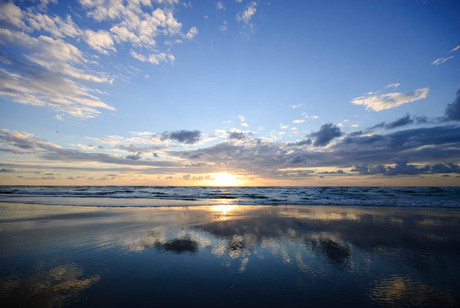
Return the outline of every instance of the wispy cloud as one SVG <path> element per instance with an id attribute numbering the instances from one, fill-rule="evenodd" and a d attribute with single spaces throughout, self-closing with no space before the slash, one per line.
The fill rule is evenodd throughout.
<path id="1" fill-rule="evenodd" d="M 236 20 L 244 24 L 250 32 L 254 32 L 255 31 L 255 27 L 253 23 L 251 23 L 251 19 L 252 19 L 256 12 L 257 3 L 253 1 L 249 3 L 245 10 L 241 12 L 236 15 Z"/>
<path id="2" fill-rule="evenodd" d="M 225 10 L 226 8 L 223 2 L 224 1 L 217 1 L 216 4 L 216 8 L 219 10 Z"/>
<path id="3" fill-rule="evenodd" d="M 437 66 L 444 63 L 449 60 L 455 57 L 453 56 L 448 56 L 450 57 L 443 58 L 439 58 L 433 61 L 431 64 Z"/>
<path id="4" fill-rule="evenodd" d="M 195 27 L 193 27 L 187 32 L 186 37 L 186 38 L 190 40 L 194 38 L 199 32 L 197 28 Z"/>
<path id="5" fill-rule="evenodd" d="M 83 118 L 96 117 L 101 113 L 100 109 L 116 110 L 113 106 L 106 104 L 97 97 L 98 89 L 86 82 L 101 83 L 111 83 L 114 78 L 103 73 L 100 66 L 93 70 L 90 68 L 99 65 L 92 60 L 101 56 L 110 56 L 116 53 L 118 45 L 121 49 L 127 46 L 131 56 L 140 61 L 155 64 L 175 62 L 175 58 L 168 47 L 161 46 L 161 40 L 165 42 L 172 37 L 178 40 L 185 38 L 192 40 L 198 33 L 198 29 L 192 26 L 186 34 L 182 33 L 182 24 L 174 16 L 174 7 L 179 1 L 163 1 L 156 3 L 154 8 L 150 1 L 143 1 L 81 0 L 80 3 L 87 16 L 95 21 L 93 29 L 83 28 L 76 24 L 70 15 L 60 16 L 48 14 L 47 5 L 33 4 L 23 9 L 11 2 L 0 4 L 0 20 L 2 24 L 0 31 L 0 45 L 18 47 L 20 51 L 12 55 L 0 54 L 0 66 L 1 72 L 0 95 L 6 96 L 17 103 L 49 107 L 59 113 L 56 118 L 63 119 L 63 114 Z"/>
<path id="6" fill-rule="evenodd" d="M 256 12 L 256 8 L 257 4 L 256 2 L 251 2 L 247 8 L 242 12 L 238 14 L 236 18 L 237 18 L 238 21 L 243 22 L 247 24 L 249 24 L 252 18 Z"/>
<path id="7" fill-rule="evenodd" d="M 397 107 L 403 104 L 413 102 L 425 98 L 429 92 L 429 88 L 420 88 L 408 93 L 394 92 L 386 92 L 390 89 L 396 89 L 400 84 L 391 84 L 381 90 L 374 92 L 370 92 L 363 96 L 358 97 L 353 99 L 351 103 L 365 106 L 367 110 L 380 111 Z"/>
<path id="8" fill-rule="evenodd" d="M 247 125 L 246 120 L 244 116 L 243 115 L 239 115 L 238 117 L 240 121 L 240 125 L 246 127 L 248 126 L 248 123 Z"/>
<path id="9" fill-rule="evenodd" d="M 457 47 L 452 48 L 449 52 L 454 52 L 460 49 L 460 45 L 455 46 Z"/>
<path id="10" fill-rule="evenodd" d="M 68 114 L 75 117 L 88 118 L 94 117 L 100 114 L 99 109 L 115 110 L 115 108 L 103 102 L 97 97 L 87 88 L 74 81 L 64 74 L 59 72 L 55 72 L 39 67 L 19 62 L 5 56 L 0 58 L 0 95 L 9 97 L 14 101 L 18 103 L 39 106 L 46 106 L 58 112 Z M 82 74 L 84 78 L 92 77 L 77 71 L 74 73 Z"/>

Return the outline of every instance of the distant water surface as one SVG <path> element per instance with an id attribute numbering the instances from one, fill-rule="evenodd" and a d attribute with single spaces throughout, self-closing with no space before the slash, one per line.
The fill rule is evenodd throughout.
<path id="1" fill-rule="evenodd" d="M 460 207 L 460 187 L 163 187 L 147 186 L 143 187 L 135 186 L 0 186 L 0 202 L 18 202 L 32 204 L 64 205 L 141 207 L 166 206 L 213 205 L 224 203 L 231 205 L 326 205 L 349 206 L 434 207 Z"/>

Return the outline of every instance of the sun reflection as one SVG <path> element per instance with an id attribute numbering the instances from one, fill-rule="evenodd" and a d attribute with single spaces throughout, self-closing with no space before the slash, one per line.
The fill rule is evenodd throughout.
<path id="1" fill-rule="evenodd" d="M 227 204 L 222 204 L 214 206 L 212 208 L 213 211 L 219 212 L 223 215 L 226 215 L 228 211 L 229 212 L 235 209 L 236 207 L 235 205 Z"/>

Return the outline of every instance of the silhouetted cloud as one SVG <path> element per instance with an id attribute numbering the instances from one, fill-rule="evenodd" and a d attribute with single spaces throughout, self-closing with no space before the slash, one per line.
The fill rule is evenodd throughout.
<path id="1" fill-rule="evenodd" d="M 302 140 L 297 142 L 291 142 L 286 145 L 288 146 L 300 146 L 311 145 L 312 143 L 311 139 L 304 139 L 306 140 Z"/>
<path id="2" fill-rule="evenodd" d="M 0 168 L 0 173 L 11 173 L 15 171 L 12 169 L 2 168 L 1 170 Z"/>
<path id="3" fill-rule="evenodd" d="M 448 105 L 445 111 L 444 117 L 443 119 L 447 121 L 452 121 L 452 120 L 456 121 L 460 121 L 460 89 L 456 92 L 456 97 L 454 101 Z"/>
<path id="4" fill-rule="evenodd" d="M 173 140 L 177 141 L 181 143 L 189 144 L 193 144 L 199 141 L 200 140 L 201 132 L 197 130 L 190 131 L 186 130 L 180 130 L 178 131 L 168 132 L 164 132 L 162 135 L 162 139 L 165 140 Z"/>
<path id="5" fill-rule="evenodd" d="M 382 165 L 372 166 L 370 167 L 366 165 L 359 166 L 355 166 L 351 171 L 364 175 L 368 175 L 381 174 L 390 176 L 397 175 L 409 175 L 426 174 L 449 173 L 460 173 L 460 166 L 454 163 L 441 163 L 430 166 L 431 165 L 425 165 L 422 167 L 418 167 L 414 165 L 409 164 L 405 161 L 400 161 L 395 164 L 395 166 L 388 166 L 386 167 Z"/>
<path id="6" fill-rule="evenodd" d="M 434 119 L 430 119 L 424 116 L 412 116 L 408 114 L 407 115 L 396 120 L 392 122 L 386 123 L 388 122 L 382 122 L 366 129 L 366 132 L 371 132 L 375 130 L 376 129 L 388 129 L 386 130 L 398 128 L 405 126 L 407 126 L 413 124 L 423 124 L 431 122 L 434 123 L 437 121 Z M 356 134 L 360 132 L 355 132 L 355 134 Z"/>
<path id="7" fill-rule="evenodd" d="M 340 169 L 336 171 L 325 171 L 319 172 L 316 174 L 324 175 L 339 174 L 347 174 L 342 170 Z"/>
<path id="8" fill-rule="evenodd" d="M 233 131 L 228 133 L 228 138 L 231 139 L 238 140 L 242 140 L 246 138 L 246 135 L 242 132 L 237 131 Z"/>
<path id="9" fill-rule="evenodd" d="M 125 157 L 128 159 L 135 160 L 139 160 L 141 158 L 140 154 L 141 156 L 141 152 L 138 152 L 138 153 L 134 155 L 129 155 Z"/>
<path id="10" fill-rule="evenodd" d="M 318 132 L 312 133 L 311 136 L 315 138 L 315 140 L 313 144 L 315 146 L 325 146 L 329 144 L 335 137 L 339 137 L 342 136 L 342 131 L 341 133 L 340 128 L 335 125 L 331 123 L 326 123 L 328 124 L 323 124 Z"/>
<path id="11" fill-rule="evenodd" d="M 408 125 L 413 123 L 414 122 L 413 119 L 411 119 L 410 115 L 407 115 L 395 121 L 389 123 L 385 125 L 385 128 L 390 129 L 391 129 Z"/>

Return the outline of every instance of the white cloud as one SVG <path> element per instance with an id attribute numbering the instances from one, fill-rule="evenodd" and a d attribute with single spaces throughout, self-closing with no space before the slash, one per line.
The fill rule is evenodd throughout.
<path id="1" fill-rule="evenodd" d="M 8 2 L 1 5 L 0 6 L 0 21 L 3 21 L 15 26 L 16 27 L 24 29 L 26 26 L 22 19 L 23 17 L 23 13 L 19 7 L 14 4 L 10 2 Z"/>
<path id="2" fill-rule="evenodd" d="M 225 6 L 223 2 L 221 1 L 217 1 L 216 4 L 216 8 L 219 10 L 225 10 Z"/>
<path id="3" fill-rule="evenodd" d="M 41 31 L 45 31 L 51 34 L 52 36 L 57 38 L 72 37 L 72 38 L 82 36 L 83 32 L 72 20 L 72 19 L 68 14 L 64 20 L 58 16 L 50 16 L 37 12 L 30 10 L 27 13 L 27 21 L 31 28 L 37 30 Z"/>
<path id="4" fill-rule="evenodd" d="M 297 124 L 305 122 L 305 120 L 303 119 L 298 119 L 300 120 L 296 120 L 292 121 L 292 123 Z"/>
<path id="5" fill-rule="evenodd" d="M 4 56 L 0 58 L 0 67 L 2 71 L 0 78 L 0 95 L 9 97 L 15 102 L 24 104 L 49 107 L 58 112 L 69 114 L 76 117 L 89 118 L 97 116 L 101 112 L 95 108 L 114 110 L 115 108 L 104 103 L 97 97 L 91 94 L 91 90 L 71 79 L 77 79 L 95 82 L 109 82 L 107 78 L 90 74 L 77 67 L 87 63 L 79 48 L 60 39 L 56 39 L 46 36 L 32 37 L 26 33 L 7 29 L 0 29 L 0 44 L 7 44 L 19 46 L 25 50 L 24 57 L 38 66 L 19 62 Z"/>
<path id="6" fill-rule="evenodd" d="M 87 30 L 85 31 L 86 37 L 86 41 L 90 47 L 103 54 L 108 54 L 109 50 L 113 51 L 117 51 L 114 47 L 114 43 L 112 39 L 112 37 L 109 32 L 102 30 L 97 31 L 97 32 L 91 30 Z"/>
<path id="7" fill-rule="evenodd" d="M 186 35 L 186 38 L 189 39 L 193 39 L 199 32 L 197 28 L 195 27 L 194 27 L 190 28 L 190 29 Z"/>
<path id="8" fill-rule="evenodd" d="M 104 0 L 80 0 L 80 2 L 88 11 L 87 15 L 97 21 L 107 21 L 111 22 L 110 31 L 114 41 L 118 44 L 125 43 L 130 43 L 136 54 L 141 56 L 134 56 L 135 58 L 145 62 L 147 61 L 156 64 L 163 62 L 174 62 L 174 56 L 169 52 L 158 47 L 158 41 L 163 37 L 165 45 L 171 45 L 172 39 L 176 36 L 175 43 L 183 42 L 176 37 L 192 39 L 198 34 L 198 29 L 192 26 L 186 34 L 182 33 L 182 24 L 174 16 L 172 6 L 180 2 L 176 0 L 157 0 L 156 2 L 164 7 L 154 9 L 150 1 L 144 0 L 140 1 Z M 156 52 L 152 54 L 150 50 L 155 48 Z M 109 48 L 102 48 L 103 51 Z"/>
<path id="9" fill-rule="evenodd" d="M 448 56 L 450 57 L 443 58 L 439 58 L 434 61 L 430 64 L 435 65 L 437 65 L 435 66 L 442 64 L 451 59 L 455 57 L 453 56 Z"/>
<path id="10" fill-rule="evenodd" d="M 247 24 L 249 24 L 251 19 L 254 15 L 256 13 L 256 9 L 257 3 L 252 1 L 245 11 L 242 12 L 237 15 L 236 18 L 239 22 L 243 22 Z"/>
<path id="11" fill-rule="evenodd" d="M 300 104 L 292 105 L 291 106 L 292 109 L 296 109 L 301 107 L 302 106 L 304 105 L 301 103 Z"/>
<path id="12" fill-rule="evenodd" d="M 460 49 L 460 45 L 459 45 L 455 47 L 448 52 L 454 52 Z"/>
<path id="13" fill-rule="evenodd" d="M 240 125 L 246 127 L 248 127 L 248 124 L 244 121 L 246 121 L 245 117 L 243 115 L 239 115 L 238 117 L 240 121 Z"/>
<path id="14" fill-rule="evenodd" d="M 219 26 L 219 30 L 222 32 L 226 31 L 227 29 L 227 21 L 225 21 Z"/>
<path id="15" fill-rule="evenodd" d="M 147 56 L 138 53 L 131 49 L 130 53 L 132 57 L 142 62 L 149 62 L 153 64 L 160 64 L 160 62 L 173 62 L 175 61 L 175 57 L 171 54 L 161 53 L 151 54 Z"/>
<path id="16" fill-rule="evenodd" d="M 366 108 L 366 110 L 380 111 L 392 108 L 399 106 L 403 104 L 413 102 L 425 98 L 429 92 L 429 88 L 420 88 L 408 93 L 395 92 L 385 93 L 383 89 L 375 92 L 370 92 L 366 95 L 355 98 L 350 102 L 357 105 L 364 105 Z M 386 87 L 385 89 L 392 88 L 396 88 L 400 84 L 393 84 Z"/>
<path id="17" fill-rule="evenodd" d="M 63 120 L 65 114 L 85 118 L 95 117 L 100 113 L 100 109 L 116 110 L 102 101 L 96 96 L 100 94 L 87 83 L 82 82 L 112 83 L 113 77 L 103 73 L 100 65 L 95 72 L 91 67 L 97 63 L 89 59 L 100 57 L 96 52 L 106 55 L 116 52 L 118 44 L 129 44 L 131 56 L 141 61 L 155 64 L 175 62 L 175 57 L 167 47 L 159 45 L 175 39 L 192 38 L 198 34 L 196 27 L 191 27 L 188 33 L 182 33 L 182 25 L 174 16 L 174 6 L 180 1 L 174 0 L 157 0 L 155 9 L 150 0 L 79 0 L 87 15 L 97 21 L 91 28 L 80 28 L 69 15 L 48 15 L 46 2 L 27 5 L 27 9 L 21 9 L 12 2 L 0 3 L 0 48 L 7 46 L 17 47 L 19 51 L 10 59 L 3 55 L 0 60 L 1 79 L 0 84 L 0 95 L 7 96 L 14 102 L 25 104 L 48 107 L 58 112 L 57 118 Z M 91 48 L 79 49 L 78 44 L 83 40 Z"/>

